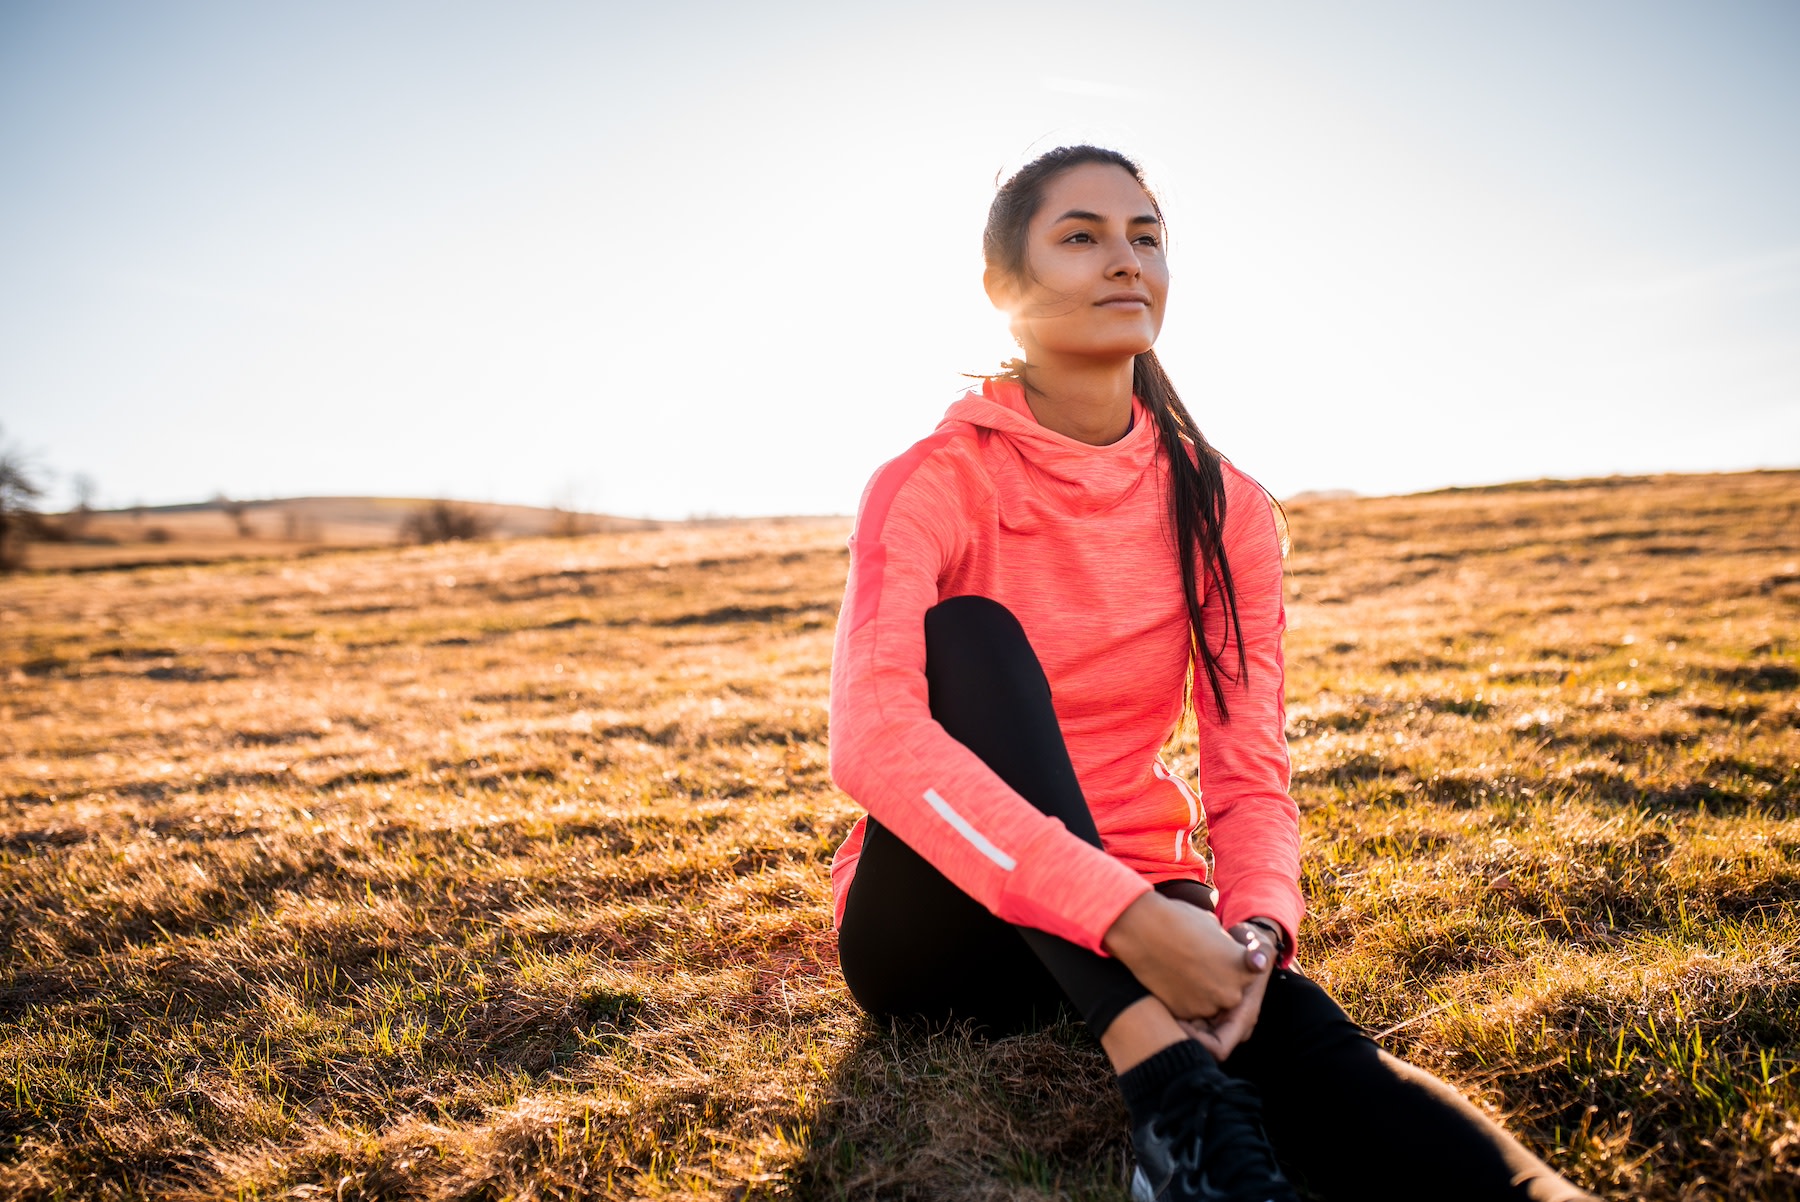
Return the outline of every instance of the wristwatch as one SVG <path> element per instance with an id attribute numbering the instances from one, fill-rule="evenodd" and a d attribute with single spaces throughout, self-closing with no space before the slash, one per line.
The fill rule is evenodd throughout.
<path id="1" fill-rule="evenodd" d="M 1284 957 L 1288 954 L 1287 938 L 1285 931 L 1274 920 L 1264 917 L 1252 917 L 1244 920 L 1248 923 L 1257 927 L 1268 934 L 1277 950 L 1278 959 Z"/>

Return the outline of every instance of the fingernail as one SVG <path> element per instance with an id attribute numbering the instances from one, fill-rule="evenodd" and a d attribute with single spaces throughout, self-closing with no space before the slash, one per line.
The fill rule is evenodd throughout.
<path id="1" fill-rule="evenodd" d="M 1259 970 L 1266 966 L 1267 962 L 1266 956 L 1260 952 L 1253 952 L 1250 958 L 1252 965 Z"/>

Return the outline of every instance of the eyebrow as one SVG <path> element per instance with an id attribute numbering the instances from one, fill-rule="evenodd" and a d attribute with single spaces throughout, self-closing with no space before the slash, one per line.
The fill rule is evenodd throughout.
<path id="1" fill-rule="evenodd" d="M 1080 220 L 1098 223 L 1102 223 L 1106 220 L 1098 214 L 1083 210 L 1070 210 L 1059 216 L 1053 224 L 1069 220 Z M 1153 215 L 1146 214 L 1132 218 L 1126 223 L 1131 226 L 1144 225 L 1160 225 L 1160 221 Z"/>

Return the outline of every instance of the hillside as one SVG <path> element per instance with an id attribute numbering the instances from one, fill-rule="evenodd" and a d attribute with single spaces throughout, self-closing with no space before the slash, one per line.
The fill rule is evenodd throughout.
<path id="1" fill-rule="evenodd" d="M 871 1023 L 845 997 L 830 933 L 828 860 L 859 811 L 826 776 L 827 675 L 847 522 L 755 523 L 314 554 L 304 559 L 0 578 L 0 1081 L 0 1196 L 25 1199 L 775 1198 L 1123 1199 L 1124 1118 L 1098 1051 L 1073 1027 L 992 1043 Z M 1455 1081 L 1577 1181 L 1616 1199 L 1800 1198 L 1800 471 L 1291 503 L 1287 696 L 1308 912 L 1301 960 L 1388 1048 Z M 1180 737 L 1171 762 L 1192 773 L 1192 738 Z"/>
<path id="2" fill-rule="evenodd" d="M 418 498 L 370 497 L 303 497 L 243 502 L 218 501 L 53 515 L 52 528 L 68 533 L 67 541 L 38 541 L 27 549 L 26 567 L 42 570 L 85 570 L 162 563 L 199 563 L 233 559 L 305 555 L 336 548 L 386 546 L 409 540 L 407 522 L 440 502 Z M 455 510 L 471 519 L 484 537 L 509 538 L 654 529 L 664 523 L 546 508 L 478 502 L 451 502 Z"/>

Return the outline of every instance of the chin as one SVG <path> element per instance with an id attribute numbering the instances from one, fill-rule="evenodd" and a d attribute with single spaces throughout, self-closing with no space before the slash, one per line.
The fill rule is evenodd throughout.
<path id="1" fill-rule="evenodd" d="M 1133 338 L 1129 339 L 1114 339 L 1096 342 L 1085 341 L 1064 343 L 1048 342 L 1041 344 L 1043 351 L 1052 356 L 1101 360 L 1129 358 L 1153 349 L 1154 339 Z"/>
<path id="2" fill-rule="evenodd" d="M 1131 358 L 1153 349 L 1154 341 L 1135 340 L 1130 342 L 1109 345 L 1089 352 L 1094 358 Z"/>
<path id="3" fill-rule="evenodd" d="M 1113 332 L 1112 336 L 1098 339 L 1089 343 L 1090 349 L 1088 353 L 1097 357 L 1132 357 L 1152 349 L 1156 340 L 1156 331 L 1137 330 L 1128 333 L 1124 331 Z"/>
<path id="4" fill-rule="evenodd" d="M 1053 323 L 1044 323 L 1033 328 L 1029 325 L 1014 328 L 1015 336 L 1023 335 L 1021 345 L 1036 353 L 1027 353 L 1027 361 L 1045 357 L 1102 360 L 1128 358 L 1146 352 L 1154 346 L 1160 329 L 1133 327 L 1096 328 L 1085 323 L 1080 326 L 1071 325 L 1058 330 Z"/>

